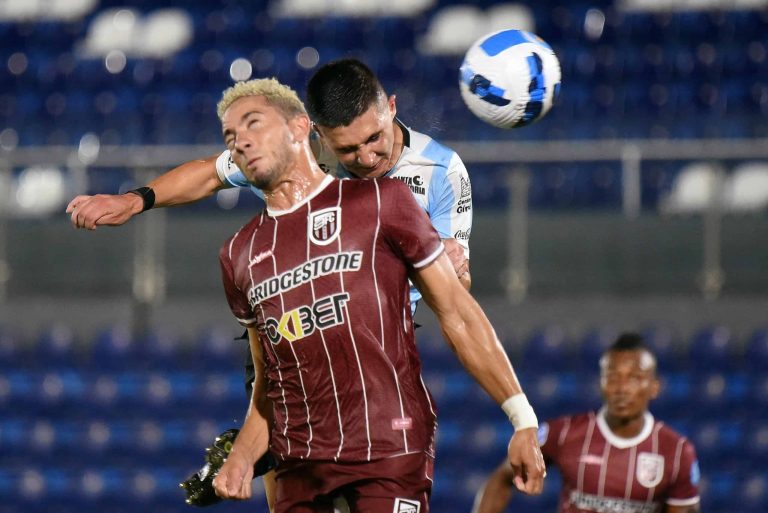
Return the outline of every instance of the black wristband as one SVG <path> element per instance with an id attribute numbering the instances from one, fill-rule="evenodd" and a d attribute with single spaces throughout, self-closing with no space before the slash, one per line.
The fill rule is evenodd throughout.
<path id="1" fill-rule="evenodd" d="M 155 194 L 152 188 L 146 186 L 125 192 L 137 195 L 141 197 L 143 201 L 143 207 L 141 212 L 151 209 L 154 205 L 155 201 Z"/>

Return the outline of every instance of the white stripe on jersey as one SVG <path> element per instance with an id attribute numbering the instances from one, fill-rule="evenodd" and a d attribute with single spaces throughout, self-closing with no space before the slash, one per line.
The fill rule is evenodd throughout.
<path id="1" fill-rule="evenodd" d="M 368 443 L 367 456 L 367 460 L 371 461 L 371 440 L 369 414 L 366 387 L 364 375 L 358 351 L 352 326 L 352 318 L 350 317 L 347 305 L 346 304 L 342 307 L 346 309 L 346 316 L 349 321 L 347 324 L 349 333 L 358 367 L 361 381 L 364 403 L 365 418 L 366 424 L 366 432 Z M 338 182 L 339 191 L 338 195 L 340 203 L 343 191 L 342 181 Z M 342 291 L 346 292 L 344 284 L 343 273 L 340 274 L 342 287 L 341 286 Z"/>
<path id="2" fill-rule="evenodd" d="M 562 430 L 558 439 L 558 446 L 562 446 L 567 436 L 567 434 L 570 428 L 571 421 L 571 417 L 567 417 Z"/>
<path id="3" fill-rule="evenodd" d="M 675 453 L 675 458 L 673 464 L 673 469 L 670 481 L 671 483 L 675 483 L 678 477 L 679 472 L 682 453 L 684 445 L 686 440 L 683 436 L 678 441 Z"/>
<path id="4" fill-rule="evenodd" d="M 337 412 L 337 417 L 339 428 L 339 444 L 335 458 L 336 461 L 340 456 L 344 443 L 344 434 L 339 401 L 332 361 L 323 330 L 318 330 L 326 355 L 328 363 L 329 372 L 332 384 Z M 316 298 L 314 283 L 314 280 L 310 280 L 309 284 L 311 288 L 313 301 L 314 302 Z M 307 260 L 310 260 L 310 246 L 308 243 L 307 250 Z M 341 242 L 339 239 L 337 243 L 339 253 L 341 250 Z M 311 214 L 311 202 L 308 205 L 309 214 Z M 340 206 L 338 202 L 336 206 Z"/>
<path id="5" fill-rule="evenodd" d="M 606 443 L 604 449 L 602 457 L 602 461 L 600 467 L 600 471 L 598 485 L 598 495 L 603 497 L 604 493 L 607 475 L 607 470 L 610 452 L 611 447 L 609 443 Z"/>
<path id="6" fill-rule="evenodd" d="M 268 345 L 272 350 L 273 355 L 277 361 L 278 379 L 279 377 L 278 385 L 281 391 L 285 413 L 285 418 L 283 431 L 283 435 L 287 442 L 288 453 L 290 456 L 291 448 L 290 439 L 286 436 L 289 418 L 287 404 L 285 397 L 285 391 L 282 384 L 283 380 L 282 373 L 280 369 L 280 358 L 270 342 Z M 274 256 L 274 252 L 276 240 L 277 222 L 275 222 L 272 239 L 273 240 L 272 249 L 272 263 L 276 275 L 276 260 Z M 249 266 L 249 273 L 251 273 L 251 287 L 255 287 L 255 283 L 252 276 L 252 267 Z M 253 253 L 252 249 L 253 239 L 252 239 L 248 254 L 249 259 Z M 262 309 L 262 318 L 266 318 L 261 303 L 258 303 L 260 309 Z M 262 221 L 265 214 L 262 211 Z M 254 238 L 257 231 L 254 229 Z"/>
<path id="7" fill-rule="evenodd" d="M 634 482 L 634 474 L 635 470 L 636 458 L 637 447 L 633 446 L 630 450 L 629 463 L 627 466 L 627 473 L 625 487 L 625 493 L 624 500 L 631 500 L 631 494 Z"/>
<path id="8" fill-rule="evenodd" d="M 591 416 L 589 426 L 582 446 L 581 455 L 583 456 L 588 454 L 589 447 L 590 447 L 595 426 L 595 420 L 593 416 Z M 580 458 L 577 482 L 578 490 L 584 490 L 584 474 L 587 460 L 584 458 Z"/>
<path id="9" fill-rule="evenodd" d="M 659 454 L 659 432 L 662 426 L 662 423 L 656 423 L 654 427 L 652 438 L 652 454 Z M 652 502 L 655 495 L 655 491 L 656 485 L 648 490 L 647 502 Z"/>
<path id="10" fill-rule="evenodd" d="M 372 264 L 374 282 L 374 286 L 376 293 L 380 325 L 380 343 L 383 354 L 385 347 L 384 332 L 384 323 L 382 307 L 375 264 L 376 258 L 376 246 L 381 225 L 381 202 L 379 186 L 377 182 L 374 182 L 376 192 L 377 204 L 377 221 L 373 239 L 372 258 Z M 398 396 L 400 411 L 400 418 L 404 419 L 405 415 L 402 396 L 396 369 L 390 360 L 388 360 L 392 371 Z M 408 453 L 407 431 L 404 426 L 402 431 L 404 447 L 404 451 Z"/>
<path id="11" fill-rule="evenodd" d="M 428 390 L 423 380 L 423 377 L 420 373 L 420 381 L 422 386 L 429 405 L 430 411 L 435 418 L 436 418 L 436 413 L 434 410 L 432 402 L 430 398 L 430 393 L 429 395 Z"/>
<path id="12" fill-rule="evenodd" d="M 310 421 L 310 415 L 308 406 L 307 395 L 304 384 L 301 369 L 301 364 L 298 358 L 293 344 L 288 343 L 295 361 L 296 363 L 296 368 L 303 394 L 305 407 L 307 414 L 307 421 L 309 429 L 309 435 L 307 445 L 308 449 L 307 458 L 311 449 L 309 444 L 312 438 L 312 429 Z M 276 260 L 274 256 L 274 251 L 277 239 L 277 234 L 280 221 L 278 217 L 274 217 L 275 233 L 273 236 L 273 248 L 272 246 L 273 257 L 272 257 L 274 273 L 277 276 Z M 286 420 L 283 435 L 288 443 L 289 455 L 291 454 L 290 443 L 290 439 L 286 436 L 288 424 L 287 413 L 287 403 L 286 406 Z M 284 293 L 280 293 L 281 310 L 285 312 Z M 298 456 L 303 459 L 304 455 Z"/>

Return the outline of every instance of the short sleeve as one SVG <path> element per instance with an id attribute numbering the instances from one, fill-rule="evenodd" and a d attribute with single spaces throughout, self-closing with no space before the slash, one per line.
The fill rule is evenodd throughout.
<path id="1" fill-rule="evenodd" d="M 239 323 L 246 327 L 252 326 L 256 323 L 256 319 L 250 306 L 246 295 L 237 284 L 232 257 L 236 239 L 239 234 L 234 234 L 222 247 L 219 254 L 219 258 L 222 276 L 222 280 L 225 293 L 230 309 Z"/>
<path id="2" fill-rule="evenodd" d="M 549 420 L 541 423 L 537 432 L 538 441 L 543 455 L 547 461 L 556 461 L 560 446 L 559 441 L 562 433 L 567 427 L 567 423 L 566 418 L 557 418 L 559 419 Z"/>
<path id="3" fill-rule="evenodd" d="M 264 199 L 263 193 L 261 190 L 249 183 L 242 171 L 237 167 L 232 158 L 229 150 L 225 150 L 216 160 L 216 171 L 221 183 L 228 187 L 234 187 L 249 188 L 258 198 Z"/>
<path id="4" fill-rule="evenodd" d="M 683 444 L 677 474 L 672 476 L 667 500 L 667 504 L 675 506 L 682 506 L 694 504 L 699 502 L 699 492 L 700 470 L 695 448 L 689 440 L 684 439 L 680 442 Z"/>
<path id="5" fill-rule="evenodd" d="M 429 216 L 441 238 L 453 238 L 464 248 L 465 256 L 469 258 L 469 241 L 472 225 L 472 200 L 471 183 L 465 166 L 457 154 L 453 153 L 447 169 L 441 169 L 439 174 L 431 181 L 429 195 Z"/>
<path id="6" fill-rule="evenodd" d="M 400 181 L 385 178 L 375 180 L 380 195 L 381 209 L 382 233 L 394 249 L 412 266 L 417 269 L 427 266 L 435 260 L 443 250 L 443 246 L 439 236 L 426 214 L 417 203 L 407 186 Z"/>

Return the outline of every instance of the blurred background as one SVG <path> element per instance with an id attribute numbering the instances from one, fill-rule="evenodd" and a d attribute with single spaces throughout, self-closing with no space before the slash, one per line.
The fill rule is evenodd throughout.
<path id="1" fill-rule="evenodd" d="M 702 512 L 768 512 L 768 194 L 768 1 L 594 0 L 521 2 L 408 0 L 375 1 L 291 0 L 173 2 L 169 0 L 1 0 L 0 9 L 0 512 L 172 512 L 189 510 L 177 483 L 202 465 L 202 451 L 219 432 L 240 423 L 246 406 L 242 382 L 243 344 L 221 291 L 217 254 L 220 244 L 262 205 L 249 191 L 228 190 L 196 205 L 144 213 L 125 226 L 81 233 L 72 228 L 63 208 L 76 193 L 122 193 L 185 161 L 223 150 L 215 106 L 222 90 L 237 80 L 274 75 L 304 95 L 306 81 L 319 64 L 344 56 L 360 57 L 377 72 L 388 92 L 396 94 L 401 120 L 456 149 L 469 168 L 474 194 L 472 253 L 473 292 L 487 310 L 541 419 L 598 407 L 597 358 L 620 331 L 641 331 L 659 354 L 666 388 L 651 410 L 696 442 L 702 466 Z M 425 307 L 418 336 L 428 383 L 441 409 L 433 512 L 469 512 L 475 491 L 505 452 L 509 423 L 462 371 L 444 344 Z M 563 84 L 559 101 L 543 120 L 519 130 L 501 131 L 472 117 L 459 96 L 458 69 L 467 47 L 482 34 L 502 28 L 528 29 L 549 41 L 562 62 Z M 542 497 L 517 499 L 511 511 L 554 512 L 560 477 L 551 473 Z M 266 511 L 259 498 L 248 504 L 220 504 L 210 511 Z"/>

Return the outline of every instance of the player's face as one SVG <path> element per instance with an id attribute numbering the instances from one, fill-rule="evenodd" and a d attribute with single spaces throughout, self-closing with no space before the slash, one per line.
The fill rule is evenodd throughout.
<path id="1" fill-rule="evenodd" d="M 327 145 L 335 154 L 341 164 L 352 173 L 361 178 L 374 178 L 383 176 L 395 165 L 400 152 L 395 152 L 395 125 L 394 120 L 396 113 L 395 96 L 390 96 L 387 100 L 383 99 L 351 122 L 349 125 L 332 128 L 317 126 L 318 131 Z"/>
<path id="2" fill-rule="evenodd" d="M 615 419 L 630 420 L 642 416 L 648 408 L 649 402 L 657 396 L 659 391 L 659 383 L 655 373 L 655 365 L 653 359 L 649 353 L 643 350 L 632 351 L 612 351 L 607 354 L 601 369 L 601 389 L 608 416 Z"/>
<path id="3" fill-rule="evenodd" d="M 234 161 L 250 182 L 262 189 L 275 185 L 284 170 L 290 165 L 299 147 L 290 122 L 280 110 L 269 104 L 264 96 L 247 96 L 234 101 L 221 118 L 225 144 L 230 151 Z"/>

